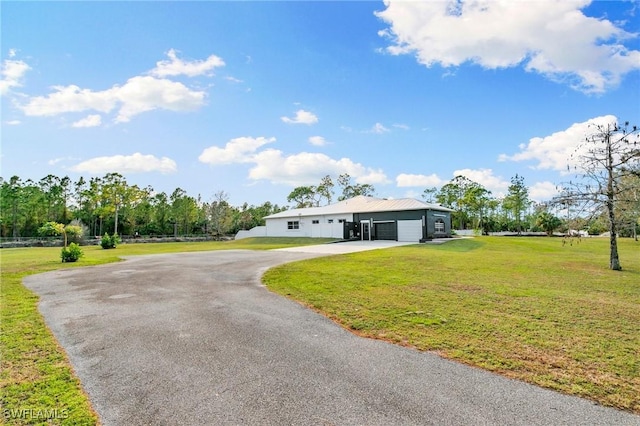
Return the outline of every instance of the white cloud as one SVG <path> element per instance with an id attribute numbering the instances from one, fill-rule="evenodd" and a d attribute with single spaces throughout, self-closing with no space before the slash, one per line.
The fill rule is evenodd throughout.
<path id="1" fill-rule="evenodd" d="M 408 130 L 411 128 L 408 125 L 399 123 L 400 124 L 393 124 L 394 129 L 395 128 L 398 128 L 404 130 Z"/>
<path id="2" fill-rule="evenodd" d="M 192 111 L 204 105 L 205 92 L 192 90 L 181 83 L 163 79 L 158 79 L 147 76 L 139 76 L 129 79 L 125 85 L 115 89 L 115 96 L 122 105 L 115 122 L 127 122 L 131 117 L 140 113 L 156 109 L 163 109 L 173 111 Z"/>
<path id="3" fill-rule="evenodd" d="M 609 20 L 586 17 L 581 10 L 590 4 L 591 0 L 561 1 L 531 1 L 527 2 L 482 0 L 452 1 L 407 1 L 385 0 L 386 9 L 375 14 L 390 26 L 379 33 L 393 43 L 385 49 L 390 55 L 415 54 L 418 62 L 428 67 L 438 64 L 446 68 L 471 62 L 488 69 L 522 66 L 527 70 L 539 73 L 552 80 L 568 82 L 574 89 L 589 93 L 601 93 L 617 85 L 625 74 L 640 68 L 640 51 L 627 49 L 622 42 L 635 39 L 637 35 L 625 31 Z"/>
<path id="4" fill-rule="evenodd" d="M 453 177 L 461 175 L 484 186 L 487 190 L 491 191 L 493 196 L 498 198 L 505 195 L 507 193 L 510 182 L 505 180 L 501 177 L 493 175 L 493 169 L 460 169 L 453 172 Z"/>
<path id="5" fill-rule="evenodd" d="M 390 183 L 390 181 L 385 174 L 382 169 L 375 169 L 367 168 L 366 173 L 361 175 L 354 175 L 356 183 L 363 184 L 386 184 Z"/>
<path id="6" fill-rule="evenodd" d="M 267 180 L 276 184 L 285 184 L 293 186 L 317 184 L 321 178 L 327 175 L 337 176 L 347 172 L 358 183 L 387 183 L 388 179 L 382 170 L 369 168 L 354 162 L 348 158 L 334 159 L 324 154 L 304 152 L 288 155 L 277 149 L 259 149 L 264 146 L 277 140 L 274 138 L 254 137 L 240 137 L 231 140 L 222 148 L 214 146 L 205 149 L 199 157 L 200 162 L 212 165 L 233 164 L 252 164 L 248 177 L 252 180 Z"/>
<path id="7" fill-rule="evenodd" d="M 180 82 L 170 80 L 164 77 L 182 75 L 193 76 L 210 74 L 215 67 L 223 66 L 224 62 L 213 54 L 205 60 L 185 61 L 177 58 L 176 51 L 172 49 L 167 54 L 170 59 L 158 62 L 156 68 L 147 75 L 134 76 L 121 85 L 116 84 L 105 90 L 94 90 L 73 85 L 52 87 L 53 91 L 49 95 L 31 97 L 18 107 L 28 116 L 51 116 L 73 112 L 95 111 L 105 114 L 116 111 L 115 123 L 127 122 L 137 114 L 158 109 L 180 112 L 196 110 L 205 104 L 206 92 L 193 89 Z M 5 61 L 3 72 L 2 90 L 18 86 L 20 77 L 30 68 L 21 61 Z"/>
<path id="8" fill-rule="evenodd" d="M 541 202 L 550 200 L 559 193 L 557 189 L 555 184 L 547 181 L 542 182 L 538 182 L 534 184 L 529 187 L 529 198 L 534 201 Z"/>
<path id="9" fill-rule="evenodd" d="M 173 173 L 177 171 L 177 166 L 175 161 L 167 157 L 158 158 L 153 155 L 144 155 L 140 153 L 135 153 L 128 156 L 123 155 L 107 156 L 93 158 L 82 162 L 71 167 L 70 170 L 81 173 L 86 173 L 97 174 L 113 172 L 124 173 L 159 172 L 163 174 Z"/>
<path id="10" fill-rule="evenodd" d="M 390 130 L 380 123 L 375 123 L 371 129 L 369 131 L 370 133 L 381 134 L 389 132 Z"/>
<path id="11" fill-rule="evenodd" d="M 47 162 L 47 164 L 53 166 L 55 165 L 64 162 L 77 161 L 81 160 L 79 158 L 69 157 L 60 157 L 58 158 L 52 159 Z"/>
<path id="12" fill-rule="evenodd" d="M 291 118 L 285 116 L 281 117 L 282 121 L 289 124 L 308 124 L 306 125 L 314 124 L 318 122 L 318 117 L 311 112 L 300 109 L 296 113 L 295 117 Z"/>
<path id="13" fill-rule="evenodd" d="M 31 98 L 28 103 L 20 107 L 27 116 L 51 116 L 70 112 L 95 111 L 107 113 L 119 107 L 115 122 L 127 122 L 134 116 L 143 112 L 158 109 L 162 109 L 174 111 L 189 111 L 197 109 L 204 104 L 205 92 L 192 90 L 181 83 L 147 76 L 137 76 L 130 79 L 122 86 L 115 86 L 103 91 L 93 91 L 89 89 L 82 89 L 76 85 L 64 86 L 53 86 L 54 92 L 46 96 L 39 96 Z"/>
<path id="14" fill-rule="evenodd" d="M 8 54 L 9 57 L 12 58 L 16 56 L 17 54 L 17 50 L 12 48 L 13 49 L 9 49 Z"/>
<path id="15" fill-rule="evenodd" d="M 310 143 L 315 146 L 324 146 L 328 143 L 327 142 L 324 137 L 320 136 L 312 136 L 308 138 L 309 143 Z"/>
<path id="16" fill-rule="evenodd" d="M 3 122 L 7 125 L 20 125 L 21 123 L 21 121 L 19 120 L 10 120 Z"/>
<path id="17" fill-rule="evenodd" d="M 171 49 L 166 53 L 170 60 L 163 60 L 156 63 L 156 68 L 149 72 L 150 74 L 160 78 L 170 76 L 185 75 L 191 77 L 202 75 L 212 75 L 211 71 L 217 67 L 221 67 L 225 65 L 225 63 L 222 59 L 215 55 L 211 55 L 205 60 L 185 61 L 177 57 L 177 52 L 175 49 Z"/>
<path id="18" fill-rule="evenodd" d="M 47 165 L 52 165 L 52 166 L 57 164 L 65 160 L 65 158 L 54 158 L 56 159 L 52 159 L 47 162 L 49 164 Z"/>
<path id="19" fill-rule="evenodd" d="M 88 110 L 94 110 L 105 113 L 110 111 L 116 106 L 116 100 L 112 91 L 108 90 L 100 92 L 94 92 L 88 89 L 83 89 L 74 85 L 68 86 L 53 86 L 54 93 L 47 96 L 41 96 L 33 97 L 24 105 L 20 107 L 27 116 L 51 116 L 64 113 L 73 112 L 80 112 Z"/>
<path id="20" fill-rule="evenodd" d="M 256 138 L 250 137 L 240 137 L 231 140 L 222 148 L 216 146 L 212 146 L 205 149 L 198 158 L 200 162 L 212 165 L 240 163 L 245 163 L 254 161 L 254 155 L 258 148 L 266 144 L 277 141 L 274 137 L 270 138 L 260 137 Z"/>
<path id="21" fill-rule="evenodd" d="M 416 174 L 406 174 L 402 173 L 404 174 L 399 174 L 396 178 L 396 185 L 399 187 L 421 187 L 425 188 L 432 187 L 438 187 L 442 186 L 445 182 L 435 174 L 428 175 Z"/>
<path id="22" fill-rule="evenodd" d="M 334 159 L 324 154 L 304 152 L 286 156 L 280 150 L 268 149 L 257 154 L 253 161 L 257 164 L 249 170 L 249 178 L 255 180 L 268 180 L 274 183 L 283 184 L 294 186 L 317 184 L 323 176 L 328 175 L 337 176 L 346 172 L 359 183 L 382 183 L 388 180 L 382 171 L 368 168 L 347 158 Z"/>
<path id="23" fill-rule="evenodd" d="M 95 127 L 100 126 L 102 122 L 101 116 L 97 114 L 93 115 L 90 115 L 80 120 L 73 123 L 72 127 L 78 128 Z"/>
<path id="24" fill-rule="evenodd" d="M 563 173 L 567 173 L 567 167 L 577 165 L 572 160 L 572 155 L 584 153 L 584 149 L 587 148 L 583 143 L 586 136 L 593 132 L 593 125 L 604 125 L 617 122 L 617 118 L 612 115 L 607 115 L 591 119 L 585 122 L 575 123 L 565 130 L 557 132 L 545 137 L 537 137 L 530 139 L 529 143 L 519 145 L 520 152 L 513 155 L 500 154 L 498 161 L 536 161 L 535 169 L 552 169 Z M 576 151 L 582 144 L 582 151 Z"/>
<path id="25" fill-rule="evenodd" d="M 4 95 L 9 94 L 10 90 L 22 86 L 22 81 L 24 76 L 31 68 L 28 64 L 20 60 L 12 60 L 8 59 L 3 61 L 1 73 L 2 77 L 0 80 L 0 95 Z M 15 57 L 15 52 L 13 49 L 13 56 L 10 50 L 10 57 Z"/>

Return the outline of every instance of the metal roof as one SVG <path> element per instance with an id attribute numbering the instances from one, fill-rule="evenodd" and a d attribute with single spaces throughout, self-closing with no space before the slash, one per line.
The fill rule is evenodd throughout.
<path id="1" fill-rule="evenodd" d="M 433 210 L 438 211 L 453 212 L 454 210 L 435 204 L 426 203 L 422 201 L 410 198 L 394 199 L 381 199 L 373 197 L 362 196 L 358 196 L 353 198 L 336 203 L 321 207 L 301 208 L 293 209 L 266 216 L 265 219 L 299 217 L 340 214 L 346 214 L 376 212 L 398 211 L 415 210 Z"/>

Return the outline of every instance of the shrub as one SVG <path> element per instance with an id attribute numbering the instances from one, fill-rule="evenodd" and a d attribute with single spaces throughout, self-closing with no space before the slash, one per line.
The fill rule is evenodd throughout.
<path id="1" fill-rule="evenodd" d="M 64 228 L 68 241 L 71 242 L 77 243 L 79 244 L 82 240 L 83 234 L 83 230 L 81 226 L 73 225 L 68 225 Z"/>
<path id="2" fill-rule="evenodd" d="M 111 249 L 116 248 L 117 245 L 121 242 L 120 238 L 117 233 L 110 236 L 106 233 L 105 234 L 102 238 L 100 244 L 103 249 Z"/>
<path id="3" fill-rule="evenodd" d="M 38 235 L 45 237 L 58 236 L 64 234 L 64 225 L 60 223 L 54 222 L 47 222 L 41 226 L 38 230 Z"/>
<path id="4" fill-rule="evenodd" d="M 79 245 L 75 243 L 70 243 L 68 247 L 63 248 L 61 252 L 61 258 L 63 263 L 68 262 L 76 262 L 79 258 L 83 256 L 83 252 Z"/>
<path id="5" fill-rule="evenodd" d="M 74 242 L 79 244 L 83 244 L 85 240 L 85 236 L 89 234 L 89 230 L 79 219 L 74 219 L 65 227 L 65 231 L 67 235 L 69 242 Z"/>

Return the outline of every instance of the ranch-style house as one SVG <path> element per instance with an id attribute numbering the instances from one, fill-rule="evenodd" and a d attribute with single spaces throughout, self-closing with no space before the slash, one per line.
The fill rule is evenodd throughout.
<path id="1" fill-rule="evenodd" d="M 398 199 L 382 199 L 364 196 L 358 196 L 322 207 L 300 208 L 284 211 L 265 217 L 266 225 L 247 231 L 240 231 L 235 239 L 257 236 L 319 237 L 367 240 L 391 240 L 407 242 L 422 242 L 435 238 L 451 237 L 451 209 L 410 198 Z"/>

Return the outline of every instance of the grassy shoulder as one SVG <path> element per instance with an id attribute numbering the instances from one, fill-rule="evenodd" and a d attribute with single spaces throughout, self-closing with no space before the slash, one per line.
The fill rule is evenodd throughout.
<path id="1" fill-rule="evenodd" d="M 483 237 L 470 240 L 457 240 L 441 245 L 416 245 L 315 259 L 282 265 L 267 272 L 263 279 L 270 289 L 312 307 L 360 335 L 436 352 L 445 357 L 490 370 L 506 376 L 593 400 L 605 405 L 640 413 L 640 243 L 627 239 L 618 240 L 623 272 L 608 270 L 608 239 L 589 238 L 564 247 L 560 239 L 534 238 Z"/>
<path id="2" fill-rule="evenodd" d="M 39 297 L 22 285 L 22 279 L 28 275 L 64 268 L 82 267 L 119 261 L 121 256 L 216 250 L 242 249 L 263 250 L 291 246 L 314 244 L 324 241 L 332 241 L 304 238 L 270 238 L 264 237 L 225 242 L 207 242 L 140 244 L 124 244 L 113 250 L 103 250 L 98 246 L 83 246 L 84 256 L 76 263 L 60 263 L 60 248 L 25 248 L 0 250 L 0 349 L 1 359 L 0 386 L 2 390 L 0 397 L 0 423 L 13 424 L 39 424 L 94 425 L 98 420 L 78 380 L 74 375 L 66 355 L 47 327 L 37 308 Z"/>

